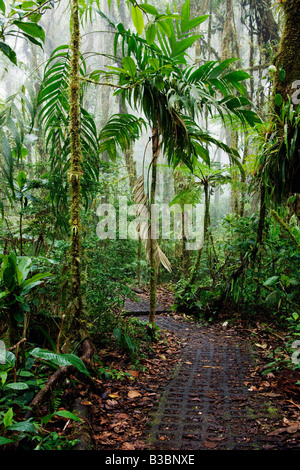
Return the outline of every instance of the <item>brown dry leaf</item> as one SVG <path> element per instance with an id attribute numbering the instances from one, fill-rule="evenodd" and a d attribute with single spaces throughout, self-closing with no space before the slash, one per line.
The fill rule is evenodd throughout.
<path id="1" fill-rule="evenodd" d="M 110 432 L 106 432 L 106 431 L 102 433 L 94 436 L 94 438 L 98 440 L 99 439 L 104 440 L 111 436 L 113 434 Z"/>
<path id="2" fill-rule="evenodd" d="M 139 376 L 139 372 L 138 371 L 130 370 L 125 371 L 130 374 L 132 376 L 136 378 Z"/>
<path id="3" fill-rule="evenodd" d="M 128 397 L 131 398 L 136 398 L 142 396 L 141 393 L 135 390 L 130 390 L 128 393 Z"/>
<path id="4" fill-rule="evenodd" d="M 107 400 L 106 403 L 105 407 L 108 409 L 117 405 L 118 404 L 116 400 L 112 399 L 111 400 Z"/>
<path id="5" fill-rule="evenodd" d="M 110 398 L 117 398 L 117 399 L 121 397 L 116 393 L 112 393 L 108 395 Z"/>
<path id="6" fill-rule="evenodd" d="M 127 420 L 125 419 L 129 419 L 129 416 L 128 415 L 124 413 L 121 413 L 117 415 L 117 418 Z"/>
<path id="7" fill-rule="evenodd" d="M 218 446 L 218 442 L 208 441 L 208 440 L 204 442 L 204 446 L 207 448 L 208 448 L 212 449 L 217 447 Z"/>
<path id="8" fill-rule="evenodd" d="M 123 450 L 135 450 L 135 446 L 132 444 L 128 442 L 127 442 L 123 443 L 123 444 L 121 448 Z"/>
<path id="9" fill-rule="evenodd" d="M 86 399 L 85 399 L 81 401 L 81 404 L 85 406 L 89 406 L 92 405 L 92 402 L 91 402 Z"/>

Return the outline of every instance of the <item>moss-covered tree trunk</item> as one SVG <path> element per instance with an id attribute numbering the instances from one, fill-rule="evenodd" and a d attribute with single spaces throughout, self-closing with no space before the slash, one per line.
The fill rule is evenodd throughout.
<path id="1" fill-rule="evenodd" d="M 293 84 L 296 80 L 300 80 L 300 56 L 299 52 L 300 42 L 300 0 L 286 0 L 282 3 L 285 16 L 284 26 L 280 43 L 279 53 L 276 58 L 275 63 L 277 71 L 274 83 L 274 94 L 279 93 L 281 94 L 284 101 L 293 93 L 292 88 Z M 281 78 L 280 71 L 281 67 L 285 72 L 285 77 L 283 81 Z"/>
<path id="2" fill-rule="evenodd" d="M 80 34 L 79 11 L 79 0 L 72 0 L 72 6 L 71 17 L 72 21 L 71 52 L 70 89 L 69 95 L 70 105 L 70 138 L 71 156 L 69 176 L 70 196 L 70 226 L 71 232 L 70 265 L 71 273 L 70 300 L 65 321 L 66 339 L 64 347 L 66 351 L 70 348 L 70 344 L 75 339 L 80 339 L 81 335 L 82 306 L 81 275 L 80 219 L 81 197 L 81 186 L 80 182 L 82 173 L 81 169 L 82 159 L 80 135 L 80 85 L 79 74 L 80 52 Z"/>
<path id="3" fill-rule="evenodd" d="M 285 16 L 284 25 L 278 54 L 275 60 L 276 72 L 274 82 L 273 98 L 274 100 L 273 106 L 275 114 L 281 115 L 281 106 L 277 95 L 281 95 L 283 103 L 287 103 L 289 99 L 296 112 L 298 105 L 300 70 L 300 56 L 299 52 L 300 42 L 300 0 L 285 0 L 282 4 Z M 286 150 L 287 155 L 284 160 L 285 166 L 284 186 L 285 184 L 284 194 L 286 198 L 296 193 L 298 194 L 294 206 L 294 212 L 300 217 L 300 203 L 299 199 L 300 191 L 300 124 L 295 121 L 292 126 L 287 120 L 288 130 L 288 146 Z M 293 154 L 291 154 L 290 149 L 292 141 L 294 148 Z"/>

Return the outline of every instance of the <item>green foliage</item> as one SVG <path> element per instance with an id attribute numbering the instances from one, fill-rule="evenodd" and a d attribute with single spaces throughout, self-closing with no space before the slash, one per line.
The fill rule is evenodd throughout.
<path id="1" fill-rule="evenodd" d="M 44 430 L 53 417 L 60 417 L 69 419 L 74 421 L 81 422 L 81 419 L 73 413 L 66 409 L 62 409 L 63 404 L 60 399 L 60 410 L 56 409 L 50 414 L 25 420 L 21 418 L 28 411 L 28 406 L 36 393 L 40 390 L 52 369 L 52 367 L 72 365 L 84 374 L 88 374 L 86 367 L 78 357 L 72 354 L 68 355 L 59 355 L 37 348 L 26 351 L 25 361 L 19 369 L 17 366 L 17 356 L 10 351 L 6 351 L 5 363 L 0 365 L 0 444 L 9 448 L 9 444 L 18 444 L 18 449 L 50 449 L 72 448 L 76 441 L 67 442 L 67 438 L 59 435 L 50 431 L 45 434 Z M 13 382 L 16 376 L 17 381 Z M 55 401 L 55 391 L 53 399 Z"/>
<path id="2" fill-rule="evenodd" d="M 257 170 L 259 178 L 266 185 L 271 199 L 280 205 L 295 193 L 299 191 L 299 166 L 298 162 L 299 158 L 298 152 L 299 146 L 300 106 L 296 107 L 289 101 L 278 103 L 279 109 L 279 114 L 275 116 L 272 120 L 260 126 L 258 136 L 258 147 Z"/>
<path id="3" fill-rule="evenodd" d="M 26 300 L 27 294 L 34 288 L 39 285 L 51 276 L 50 272 L 37 273 L 29 277 L 30 271 L 31 271 L 32 261 L 29 257 L 17 256 L 13 252 L 9 255 L 1 255 L 2 263 L 0 269 L 0 285 L 1 289 L 0 298 L 2 312 L 7 312 L 12 335 L 14 340 L 16 339 L 16 334 L 17 322 L 23 322 L 25 314 L 31 310 Z"/>
<path id="4" fill-rule="evenodd" d="M 115 54 L 117 58 L 119 46 L 123 56 L 122 62 L 123 68 L 109 67 L 109 75 L 115 75 L 119 82 L 120 88 L 115 94 L 121 93 L 131 107 L 143 112 L 149 125 L 158 124 L 163 151 L 168 157 L 169 163 L 176 167 L 181 160 L 192 169 L 198 157 L 209 163 L 208 145 L 213 144 L 229 153 L 230 157 L 242 169 L 237 151 L 230 148 L 197 125 L 194 118 L 203 115 L 205 108 L 211 116 L 217 112 L 222 118 L 236 116 L 243 124 L 252 126 L 260 120 L 256 113 L 249 109 L 250 103 L 246 96 L 246 89 L 241 83 L 250 77 L 245 71 L 233 71 L 229 68 L 234 59 L 222 62 L 207 62 L 202 67 L 187 66 L 187 50 L 200 37 L 193 32 L 195 23 L 200 24 L 207 17 L 198 17 L 190 21 L 189 12 L 189 0 L 182 8 L 181 16 L 168 13 L 160 16 L 151 7 L 147 13 L 156 15 L 149 28 L 157 27 L 158 43 L 152 43 L 154 35 L 151 33 L 151 44 L 129 30 L 125 30 L 122 24 L 116 24 L 102 13 L 101 15 L 115 31 Z M 163 23 L 164 33 L 160 32 Z M 237 90 L 241 96 L 236 96 Z"/>
<path id="5" fill-rule="evenodd" d="M 118 149 L 124 152 L 129 148 L 131 142 L 137 140 L 141 135 L 143 127 L 147 127 L 145 121 L 141 118 L 128 114 L 118 114 L 110 117 L 108 121 L 99 133 L 99 139 L 100 143 L 99 148 L 99 153 L 107 152 L 110 158 L 114 161 L 118 153 Z"/>
<path id="6" fill-rule="evenodd" d="M 42 48 L 45 41 L 45 31 L 38 23 L 43 13 L 54 6 L 54 1 L 50 0 L 42 2 L 38 1 L 28 1 L 20 2 L 15 0 L 8 2 L 0 1 L 0 22 L 1 26 L 0 37 L 0 50 L 9 60 L 12 64 L 17 65 L 17 59 L 16 52 L 5 42 L 8 37 L 14 37 L 18 36 Z"/>
<path id="7" fill-rule="evenodd" d="M 50 169 L 47 175 L 49 182 L 49 196 L 53 212 L 60 227 L 68 232 L 69 226 L 68 216 L 69 202 L 69 194 L 66 190 L 68 183 L 68 172 L 70 168 L 70 144 L 69 121 L 70 107 L 69 98 L 70 62 L 70 51 L 68 46 L 62 45 L 53 51 L 46 65 L 38 98 L 39 114 L 39 120 L 44 129 L 46 149 L 49 153 Z M 99 156 L 98 133 L 93 116 L 82 106 L 84 85 L 82 85 L 81 93 L 80 118 L 80 140 L 83 157 L 81 189 L 84 205 L 86 209 L 99 189 L 99 178 L 101 167 Z M 83 57 L 81 57 L 80 77 L 85 77 L 86 67 Z"/>
<path id="8" fill-rule="evenodd" d="M 89 376 L 89 373 L 86 367 L 80 358 L 73 354 L 57 354 L 50 351 L 39 348 L 34 348 L 30 353 L 33 357 L 38 358 L 60 367 L 70 366 L 74 366 L 80 372 Z"/>

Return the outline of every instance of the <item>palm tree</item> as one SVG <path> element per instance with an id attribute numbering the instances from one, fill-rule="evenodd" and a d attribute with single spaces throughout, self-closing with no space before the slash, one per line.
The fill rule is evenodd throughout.
<path id="1" fill-rule="evenodd" d="M 152 151 L 152 158 L 151 162 L 152 176 L 148 186 L 149 193 L 147 199 L 150 204 L 154 204 L 158 155 L 161 150 L 168 158 L 168 163 L 175 168 L 180 162 L 184 162 L 191 170 L 199 158 L 210 164 L 207 146 L 213 144 L 226 151 L 243 172 L 237 151 L 216 139 L 208 132 L 200 127 L 196 122 L 206 109 L 211 115 L 217 112 L 221 117 L 235 115 L 242 122 L 252 125 L 259 120 L 256 114 L 249 109 L 250 102 L 245 96 L 246 92 L 241 82 L 249 77 L 248 73 L 238 70 L 233 71 L 229 68 L 235 59 L 228 59 L 222 62 L 210 61 L 200 66 L 188 66 L 187 51 L 200 35 L 193 34 L 193 29 L 207 18 L 207 15 L 190 19 L 189 0 L 187 0 L 181 9 L 181 21 L 176 14 L 160 15 L 154 7 L 145 5 L 140 8 L 155 17 L 151 24 L 151 35 L 147 28 L 146 40 L 127 30 L 121 24 L 115 25 L 110 19 L 106 18 L 109 23 L 116 31 L 116 39 L 121 39 L 122 52 L 127 50 L 127 56 L 123 55 L 122 67 L 109 67 L 109 73 L 115 75 L 118 79 L 119 90 L 132 108 L 143 114 L 151 131 Z M 150 237 L 148 244 L 151 277 L 150 284 L 150 309 L 149 322 L 154 323 L 155 319 L 156 285 L 159 256 L 158 255 L 157 242 Z M 116 46 L 114 55 L 118 58 Z M 240 96 L 233 93 L 236 89 Z"/>

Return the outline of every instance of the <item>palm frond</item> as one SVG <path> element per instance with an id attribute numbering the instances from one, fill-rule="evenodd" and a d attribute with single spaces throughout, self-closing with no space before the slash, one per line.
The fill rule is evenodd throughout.
<path id="1" fill-rule="evenodd" d="M 136 229 L 139 230 L 139 235 L 144 244 L 147 259 L 149 260 L 150 254 L 151 228 L 151 216 L 149 206 L 149 199 L 145 189 L 144 182 L 144 175 L 143 175 L 136 179 L 133 189 L 133 197 L 134 201 L 138 206 L 137 215 L 143 219 L 148 221 L 143 224 L 143 227 L 139 224 Z M 154 256 L 157 267 L 161 263 L 167 271 L 171 272 L 171 264 L 167 257 L 161 249 L 157 240 L 152 240 L 154 243 Z"/>
<path id="2" fill-rule="evenodd" d="M 99 133 L 98 140 L 100 142 L 99 147 L 99 153 L 107 152 L 111 159 L 114 160 L 117 155 L 117 149 L 119 148 L 124 152 L 127 150 L 131 142 L 137 140 L 141 135 L 142 129 L 147 127 L 143 119 L 130 114 L 114 114 L 108 121 Z"/>

